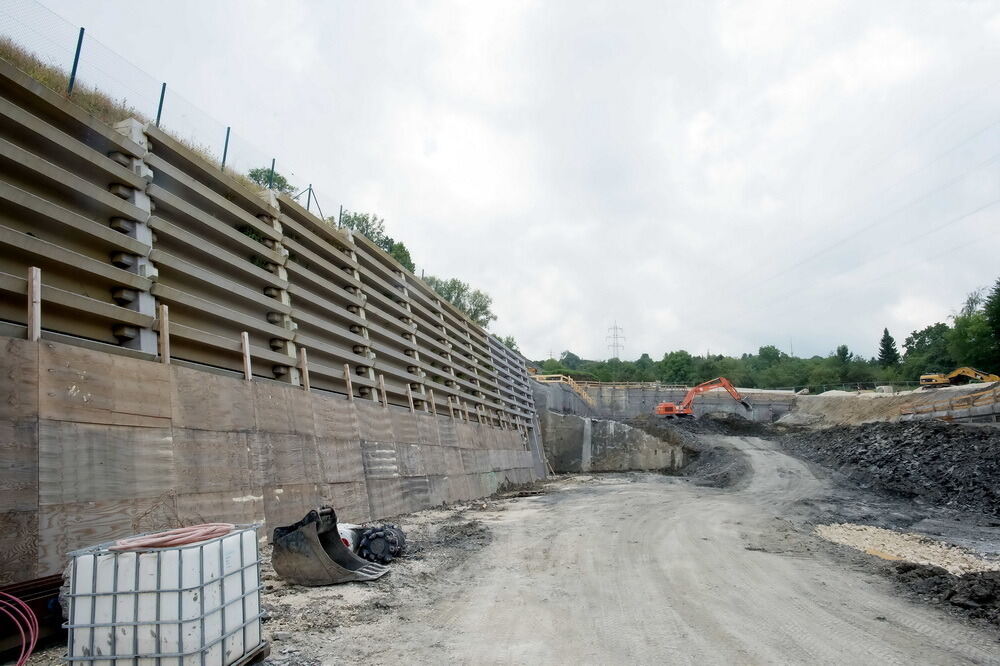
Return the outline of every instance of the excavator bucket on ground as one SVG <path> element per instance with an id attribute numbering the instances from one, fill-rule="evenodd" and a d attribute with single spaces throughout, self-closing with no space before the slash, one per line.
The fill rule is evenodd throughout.
<path id="1" fill-rule="evenodd" d="M 356 555 L 344 545 L 338 532 L 336 515 L 333 507 L 320 507 L 310 511 L 303 519 L 291 525 L 274 529 L 272 541 L 272 564 L 276 573 L 289 582 L 309 586 L 316 586 L 355 581 L 370 581 L 380 577 L 390 571 L 387 566 L 368 561 Z"/>

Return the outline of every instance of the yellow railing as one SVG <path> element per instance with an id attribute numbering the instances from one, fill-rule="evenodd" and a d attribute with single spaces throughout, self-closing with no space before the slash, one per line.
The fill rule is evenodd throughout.
<path id="1" fill-rule="evenodd" d="M 687 390 L 688 386 L 681 384 L 666 384 L 658 382 L 611 382 L 583 381 L 577 383 L 584 388 L 601 388 L 630 389 L 634 388 L 641 389 L 674 389 Z"/>
<path id="2" fill-rule="evenodd" d="M 586 402 L 590 407 L 596 407 L 596 402 L 587 392 L 583 386 L 568 376 L 559 374 L 549 374 L 545 375 L 533 375 L 531 378 L 543 383 L 559 383 L 566 384 Z"/>
<path id="3" fill-rule="evenodd" d="M 931 413 L 939 411 L 963 409 L 1000 403 L 1000 383 L 988 389 L 949 400 L 911 408 L 901 408 L 900 415 L 911 415 Z"/>

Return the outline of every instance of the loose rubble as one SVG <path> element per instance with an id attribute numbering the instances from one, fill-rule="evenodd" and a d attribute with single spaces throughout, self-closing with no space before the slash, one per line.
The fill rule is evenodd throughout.
<path id="1" fill-rule="evenodd" d="M 627 423 L 665 441 L 680 444 L 684 447 L 687 464 L 679 473 L 697 485 L 720 488 L 734 488 L 750 476 L 750 465 L 744 454 L 737 450 L 700 435 L 715 435 L 760 436 L 769 432 L 766 425 L 753 422 L 734 414 L 723 413 L 708 415 L 695 419 L 686 418 L 668 419 L 652 416 L 632 419 Z"/>
<path id="2" fill-rule="evenodd" d="M 965 616 L 984 620 L 991 623 L 1000 629 L 1000 572 L 992 571 L 973 573 L 957 576 L 939 567 L 906 562 L 898 562 L 889 566 L 888 572 L 902 589 L 926 601 L 946 606 L 952 610 Z"/>
<path id="3" fill-rule="evenodd" d="M 875 423 L 856 426 L 840 426 L 822 430 L 797 432 L 777 439 L 783 448 L 804 458 L 838 470 L 860 486 L 913 498 L 915 502 L 1000 516 L 1000 430 L 989 426 L 959 425 L 933 421 L 921 421 L 906 423 Z"/>

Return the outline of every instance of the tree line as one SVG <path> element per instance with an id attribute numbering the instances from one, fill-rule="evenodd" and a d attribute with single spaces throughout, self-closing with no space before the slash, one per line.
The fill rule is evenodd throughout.
<path id="1" fill-rule="evenodd" d="M 756 354 L 744 354 L 739 357 L 716 355 L 695 356 L 684 350 L 667 352 L 657 361 L 645 352 L 636 361 L 625 361 L 615 358 L 600 361 L 583 359 L 570 351 L 563 352 L 558 359 L 551 358 L 536 362 L 542 373 L 564 374 L 583 380 L 611 382 L 659 382 L 692 385 L 720 376 L 725 376 L 739 386 L 751 388 L 809 388 L 812 392 L 842 385 L 868 387 L 875 385 L 918 381 L 921 374 L 949 371 L 957 367 L 968 366 L 995 373 L 1000 372 L 1000 277 L 991 289 L 979 289 L 969 294 L 959 310 L 948 322 L 939 322 L 910 333 L 902 342 L 902 352 L 888 329 L 883 329 L 876 357 L 866 358 L 841 345 L 827 355 L 804 358 L 792 356 L 771 345 L 760 347 Z"/>

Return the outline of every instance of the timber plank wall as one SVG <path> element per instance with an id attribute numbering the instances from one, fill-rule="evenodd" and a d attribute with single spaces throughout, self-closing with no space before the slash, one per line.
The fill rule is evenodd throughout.
<path id="1" fill-rule="evenodd" d="M 54 342 L 0 338 L 0 556 L 0 584 L 61 572 L 69 550 L 140 532 L 200 522 L 263 522 L 267 529 L 299 520 L 312 506 L 333 505 L 344 521 L 359 522 L 491 494 L 504 484 L 526 483 L 539 478 L 523 430 L 498 428 L 455 414 L 434 414 L 302 389 L 275 381 L 251 381 Z"/>
<path id="2" fill-rule="evenodd" d="M 129 119 L 110 127 L 0 59 L 0 333 L 3 349 L 0 423 L 0 583 L 54 573 L 67 550 L 106 539 L 169 525 L 207 520 L 284 522 L 300 518 L 314 503 L 332 503 L 350 520 L 383 517 L 446 501 L 488 495 L 503 481 L 522 482 L 545 476 L 537 419 L 523 357 L 510 351 L 367 239 L 326 223 L 283 194 L 256 192 L 155 127 Z M 41 342 L 25 342 L 29 267 L 41 268 Z M 161 307 L 169 307 L 170 364 L 160 362 Z M 241 335 L 246 332 L 253 381 L 244 381 Z M 306 349 L 311 390 L 306 392 L 298 358 Z"/>
<path id="3" fill-rule="evenodd" d="M 510 356 L 484 331 L 368 239 L 325 222 L 287 196 L 252 190 L 156 127 L 128 119 L 110 128 L 0 59 L 0 322 L 24 324 L 28 267 L 41 267 L 44 330 L 53 339 L 104 342 L 143 359 L 156 357 L 159 304 L 169 305 L 172 358 L 242 372 L 241 333 L 248 333 L 252 374 L 297 385 L 302 381 L 296 355 L 301 347 L 308 351 L 310 383 L 316 388 L 345 393 L 344 364 L 350 369 L 354 395 L 377 402 L 381 375 L 389 403 L 406 406 L 411 398 L 425 411 L 432 394 L 439 404 L 465 405 L 495 425 L 508 422 L 531 430 L 534 411 L 523 358 L 515 355 L 513 379 L 528 402 L 510 392 Z"/>

